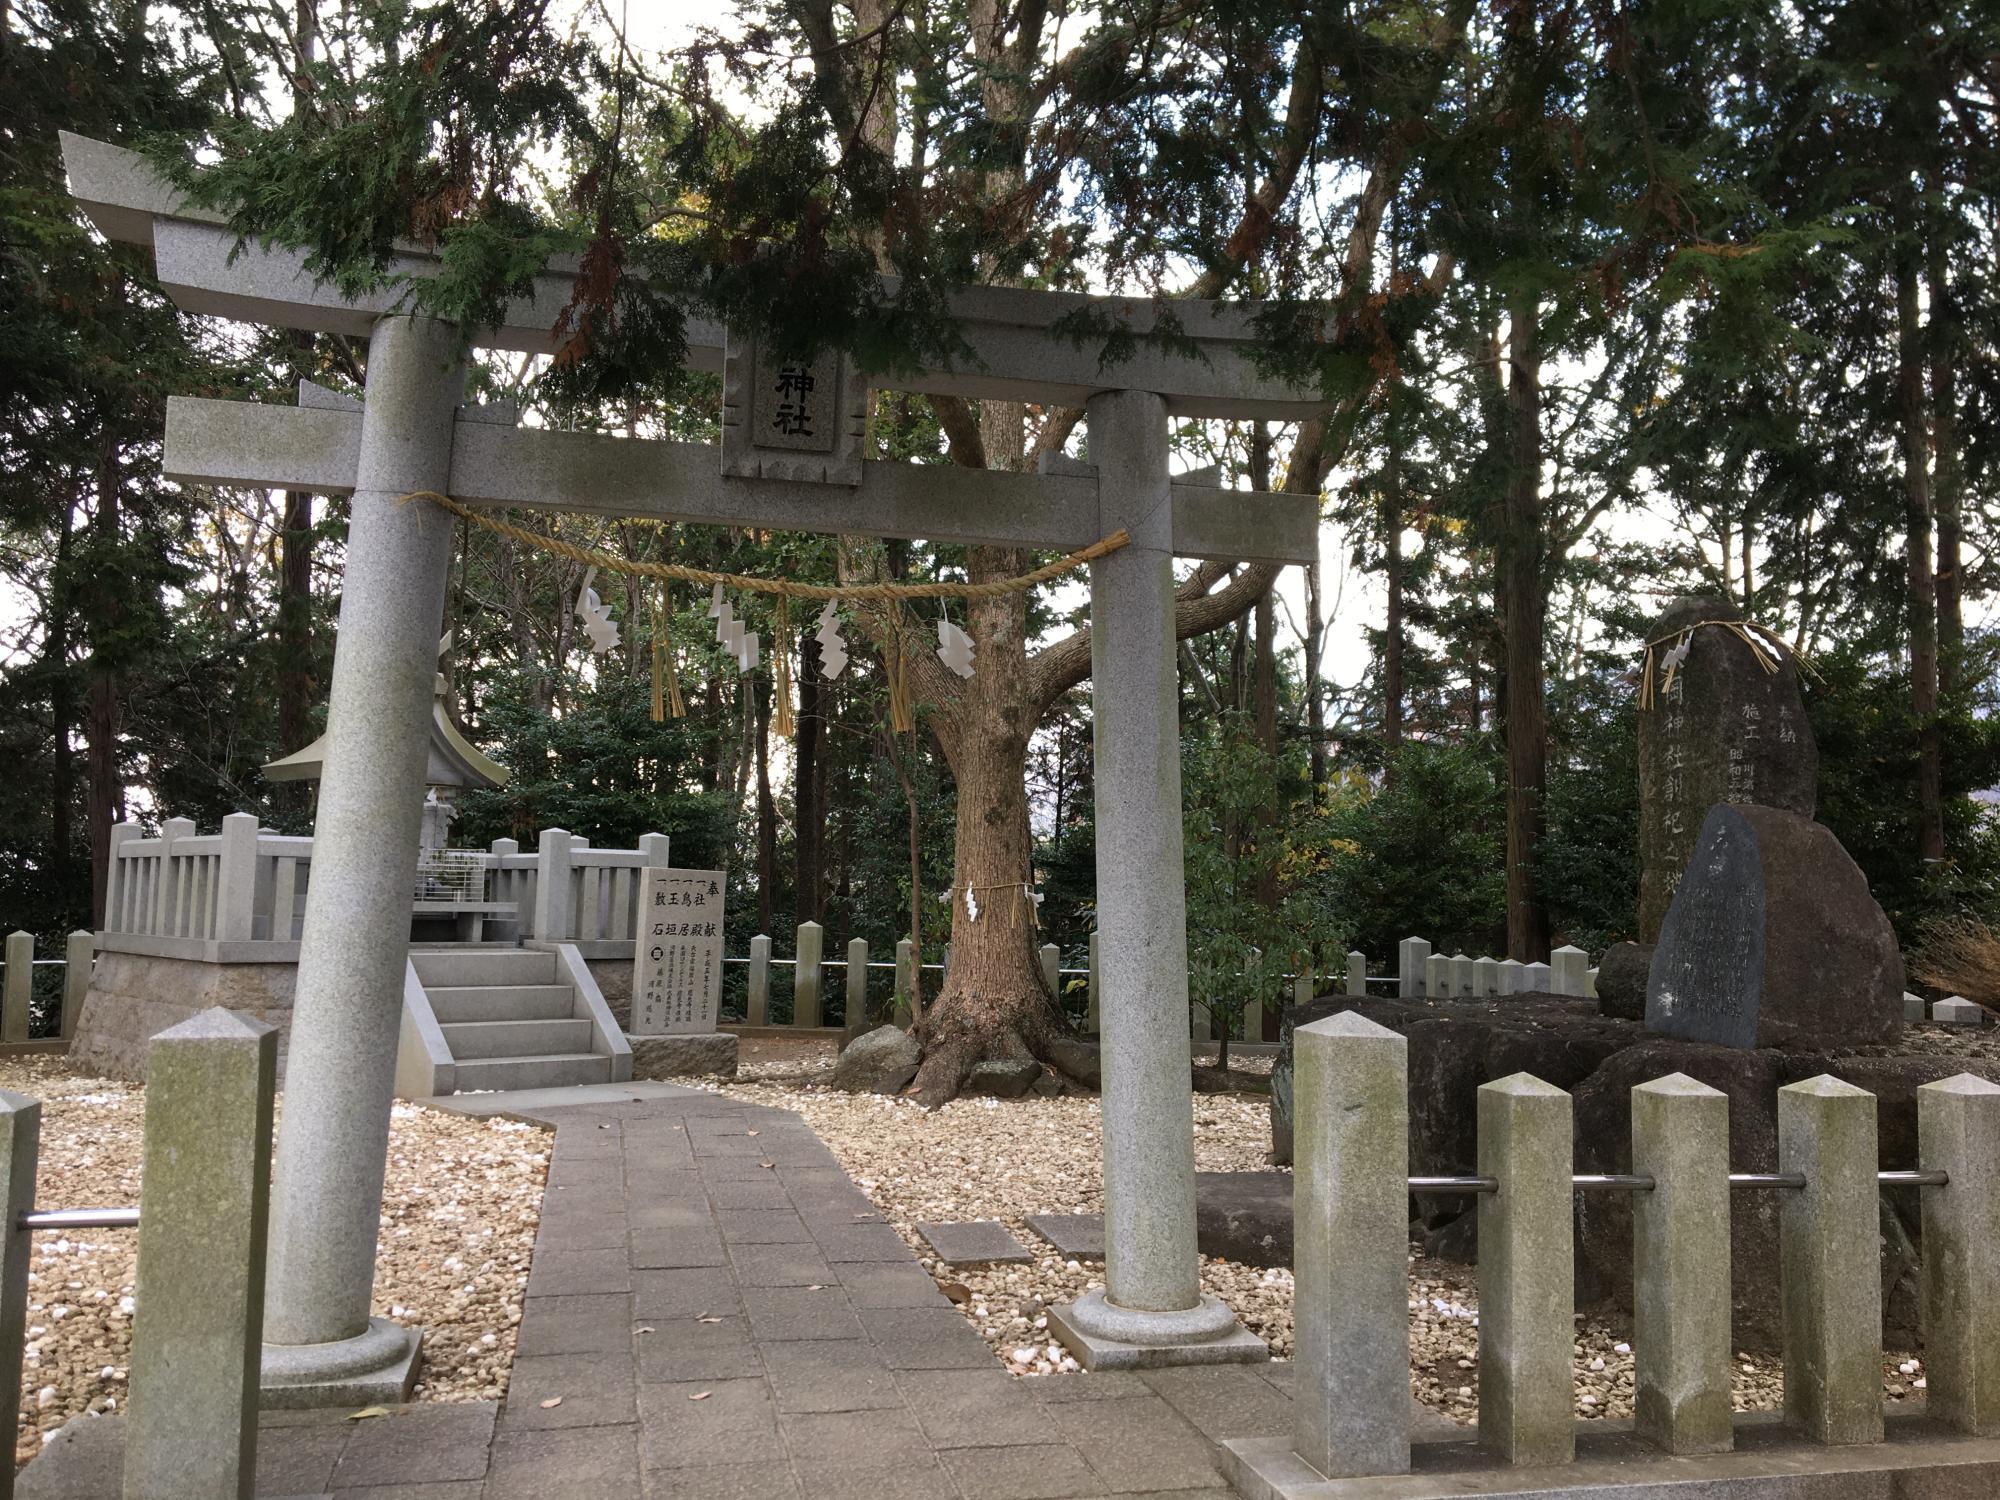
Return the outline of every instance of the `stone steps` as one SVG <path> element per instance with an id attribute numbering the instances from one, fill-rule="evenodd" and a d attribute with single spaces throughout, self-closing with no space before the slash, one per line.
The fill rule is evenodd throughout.
<path id="1" fill-rule="evenodd" d="M 455 1061 L 533 1056 L 588 1054 L 591 1040 L 591 1023 L 586 1019 L 565 1017 L 557 1019 L 496 1020 L 441 1024 L 442 1031 Z"/>
<path id="2" fill-rule="evenodd" d="M 486 951 L 412 951 L 411 960 L 427 992 L 435 987 L 461 988 L 506 986 L 510 987 L 555 985 L 560 982 L 555 953 L 530 950 L 501 949 Z"/>
<path id="3" fill-rule="evenodd" d="M 576 1053 L 459 1060 L 455 1073 L 459 1092 L 543 1088 L 611 1082 L 611 1059 L 606 1055 Z"/>
<path id="4" fill-rule="evenodd" d="M 442 986 L 426 984 L 425 989 L 441 1027 L 458 1023 L 501 1022 L 567 1019 L 573 1014 L 575 999 L 573 987 L 563 984 L 468 986 Z"/>

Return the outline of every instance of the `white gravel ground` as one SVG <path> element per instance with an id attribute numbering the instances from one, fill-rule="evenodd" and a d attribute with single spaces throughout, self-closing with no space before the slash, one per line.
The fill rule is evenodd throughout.
<path id="1" fill-rule="evenodd" d="M 516 1122 L 474 1120 L 399 1104 L 393 1114 L 374 1312 L 425 1327 L 425 1363 L 419 1399 L 489 1399 L 504 1395 L 537 1225 L 551 1137 L 540 1129 Z M 137 1238 L 131 1231 L 82 1231 L 72 1237 L 37 1233 L 30 1288 L 23 1400 L 17 1428 L 16 1462 L 27 1462 L 55 1429 L 77 1414 L 121 1409 L 129 1359 Z M 144 1092 L 136 1085 L 74 1074 L 62 1058 L 29 1057 L 0 1061 L 0 1086 L 44 1102 L 37 1200 L 45 1207 L 121 1206 L 139 1202 Z"/>

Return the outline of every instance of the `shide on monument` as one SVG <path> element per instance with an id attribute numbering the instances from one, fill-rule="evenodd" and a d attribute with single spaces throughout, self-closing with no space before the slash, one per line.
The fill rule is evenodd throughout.
<path id="1" fill-rule="evenodd" d="M 1168 421 L 1182 417 L 1289 420 L 1315 415 L 1320 401 L 1262 373 L 1254 362 L 1255 307 L 1176 302 L 1173 340 L 1148 340 L 1159 313 L 1149 301 L 990 289 L 963 293 L 952 308 L 971 359 L 896 374 L 897 390 L 1083 406 L 1092 461 L 1031 475 L 870 461 L 862 450 L 869 390 L 891 383 L 831 354 L 810 365 L 773 361 L 712 323 L 688 326 L 689 365 L 724 374 L 723 442 L 718 446 L 517 428 L 508 410 L 464 407 L 464 345 L 545 354 L 574 272 L 552 264 L 493 327 L 463 330 L 401 313 L 392 290 L 351 300 L 306 274 L 299 253 L 243 243 L 212 214 L 189 206 L 137 155 L 68 135 L 63 149 L 74 195 L 107 237 L 151 246 L 160 285 L 185 309 L 281 328 L 331 331 L 370 342 L 361 405 L 306 388 L 296 408 L 176 397 L 168 405 L 165 470 L 177 480 L 351 495 L 351 519 L 283 1119 L 274 1172 L 264 1365 L 267 1404 L 336 1404 L 403 1396 L 415 1375 L 418 1335 L 369 1313 L 426 752 L 453 516 L 410 495 L 431 491 L 464 506 L 517 508 L 1072 552 L 1123 531 L 1127 542 L 1090 563 L 1099 931 L 1101 935 L 1106 1288 L 1051 1316 L 1087 1368 L 1264 1359 L 1266 1347 L 1200 1287 L 1196 1245 L 1175 643 L 1174 558 L 1306 565 L 1316 554 L 1316 504 L 1310 497 L 1234 492 L 1172 480 Z M 1055 328 L 1085 312 L 1135 337 L 1132 357 L 1113 365 Z M 391 267 L 397 278 L 426 276 L 435 263 L 412 249 Z"/>

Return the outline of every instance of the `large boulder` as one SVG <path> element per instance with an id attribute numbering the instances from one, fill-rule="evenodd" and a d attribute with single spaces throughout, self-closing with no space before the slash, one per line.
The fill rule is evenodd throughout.
<path id="1" fill-rule="evenodd" d="M 846 1091 L 899 1094 L 916 1076 L 920 1060 L 920 1047 L 915 1037 L 891 1025 L 884 1025 L 862 1035 L 847 1045 L 837 1059 L 832 1080 L 833 1086 Z"/>
<path id="2" fill-rule="evenodd" d="M 1724 599 L 1699 597 L 1675 600 L 1648 629 L 1652 696 L 1639 710 L 1638 759 L 1640 807 L 1639 848 L 1640 863 L 1639 936 L 1647 942 L 1657 938 L 1708 809 L 1719 803 L 1753 803 L 1812 817 L 1816 804 L 1817 751 L 1801 698 L 1797 667 L 1790 653 L 1756 635 L 1758 649 L 1725 622 L 1743 621 L 1743 610 Z M 1668 686 L 1668 656 L 1685 646 L 1685 655 L 1674 664 Z"/>
<path id="3" fill-rule="evenodd" d="M 1196 1173 L 1196 1221 L 1198 1249 L 1207 1256 L 1257 1266 L 1291 1266 L 1293 1253 L 1293 1178 L 1290 1172 L 1244 1171 Z"/>
<path id="4" fill-rule="evenodd" d="M 1655 1033 L 1734 1047 L 1779 1046 L 1810 1050 L 1893 1040 L 1902 1030 L 1904 971 L 1896 936 L 1861 872 L 1829 830 L 1805 817 L 1768 807 L 1724 804 L 1710 808 L 1686 876 L 1672 901 L 1650 968 L 1644 1024 Z"/>
<path id="5" fill-rule="evenodd" d="M 1020 1098 L 1029 1092 L 1043 1075 L 1042 1065 L 1032 1057 L 1010 1057 L 995 1059 L 984 1059 L 975 1063 L 968 1072 L 963 1092 L 971 1095 L 1010 1099 Z"/>
<path id="6" fill-rule="evenodd" d="M 1604 1015 L 1631 1020 L 1643 1020 L 1646 995 L 1654 945 L 1620 941 L 1607 948 L 1599 965 L 1596 982 L 1596 992 L 1600 1010 Z"/>
<path id="7" fill-rule="evenodd" d="M 1054 1068 L 1078 1085 L 1093 1090 L 1101 1088 L 1101 1051 L 1097 1044 L 1077 1039 L 1064 1037 L 1056 1040 L 1047 1047 L 1047 1058 Z"/>

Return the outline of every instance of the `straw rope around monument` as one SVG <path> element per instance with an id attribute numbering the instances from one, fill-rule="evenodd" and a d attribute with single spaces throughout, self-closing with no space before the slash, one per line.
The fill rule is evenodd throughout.
<path id="1" fill-rule="evenodd" d="M 1820 675 L 1802 651 L 1785 643 L 1775 631 L 1753 620 L 1703 619 L 1645 643 L 1638 702 L 1641 710 L 1653 708 L 1660 694 L 1670 693 L 1694 633 L 1702 628 L 1714 627 L 1726 630 L 1738 637 L 1750 650 L 1754 659 L 1767 675 L 1776 674 L 1783 656 L 1788 652 L 1799 666 L 1816 678 Z M 1654 683 L 1656 650 L 1670 641 L 1677 643 L 1674 649 L 1666 653 L 1663 672 L 1657 690 Z"/>

